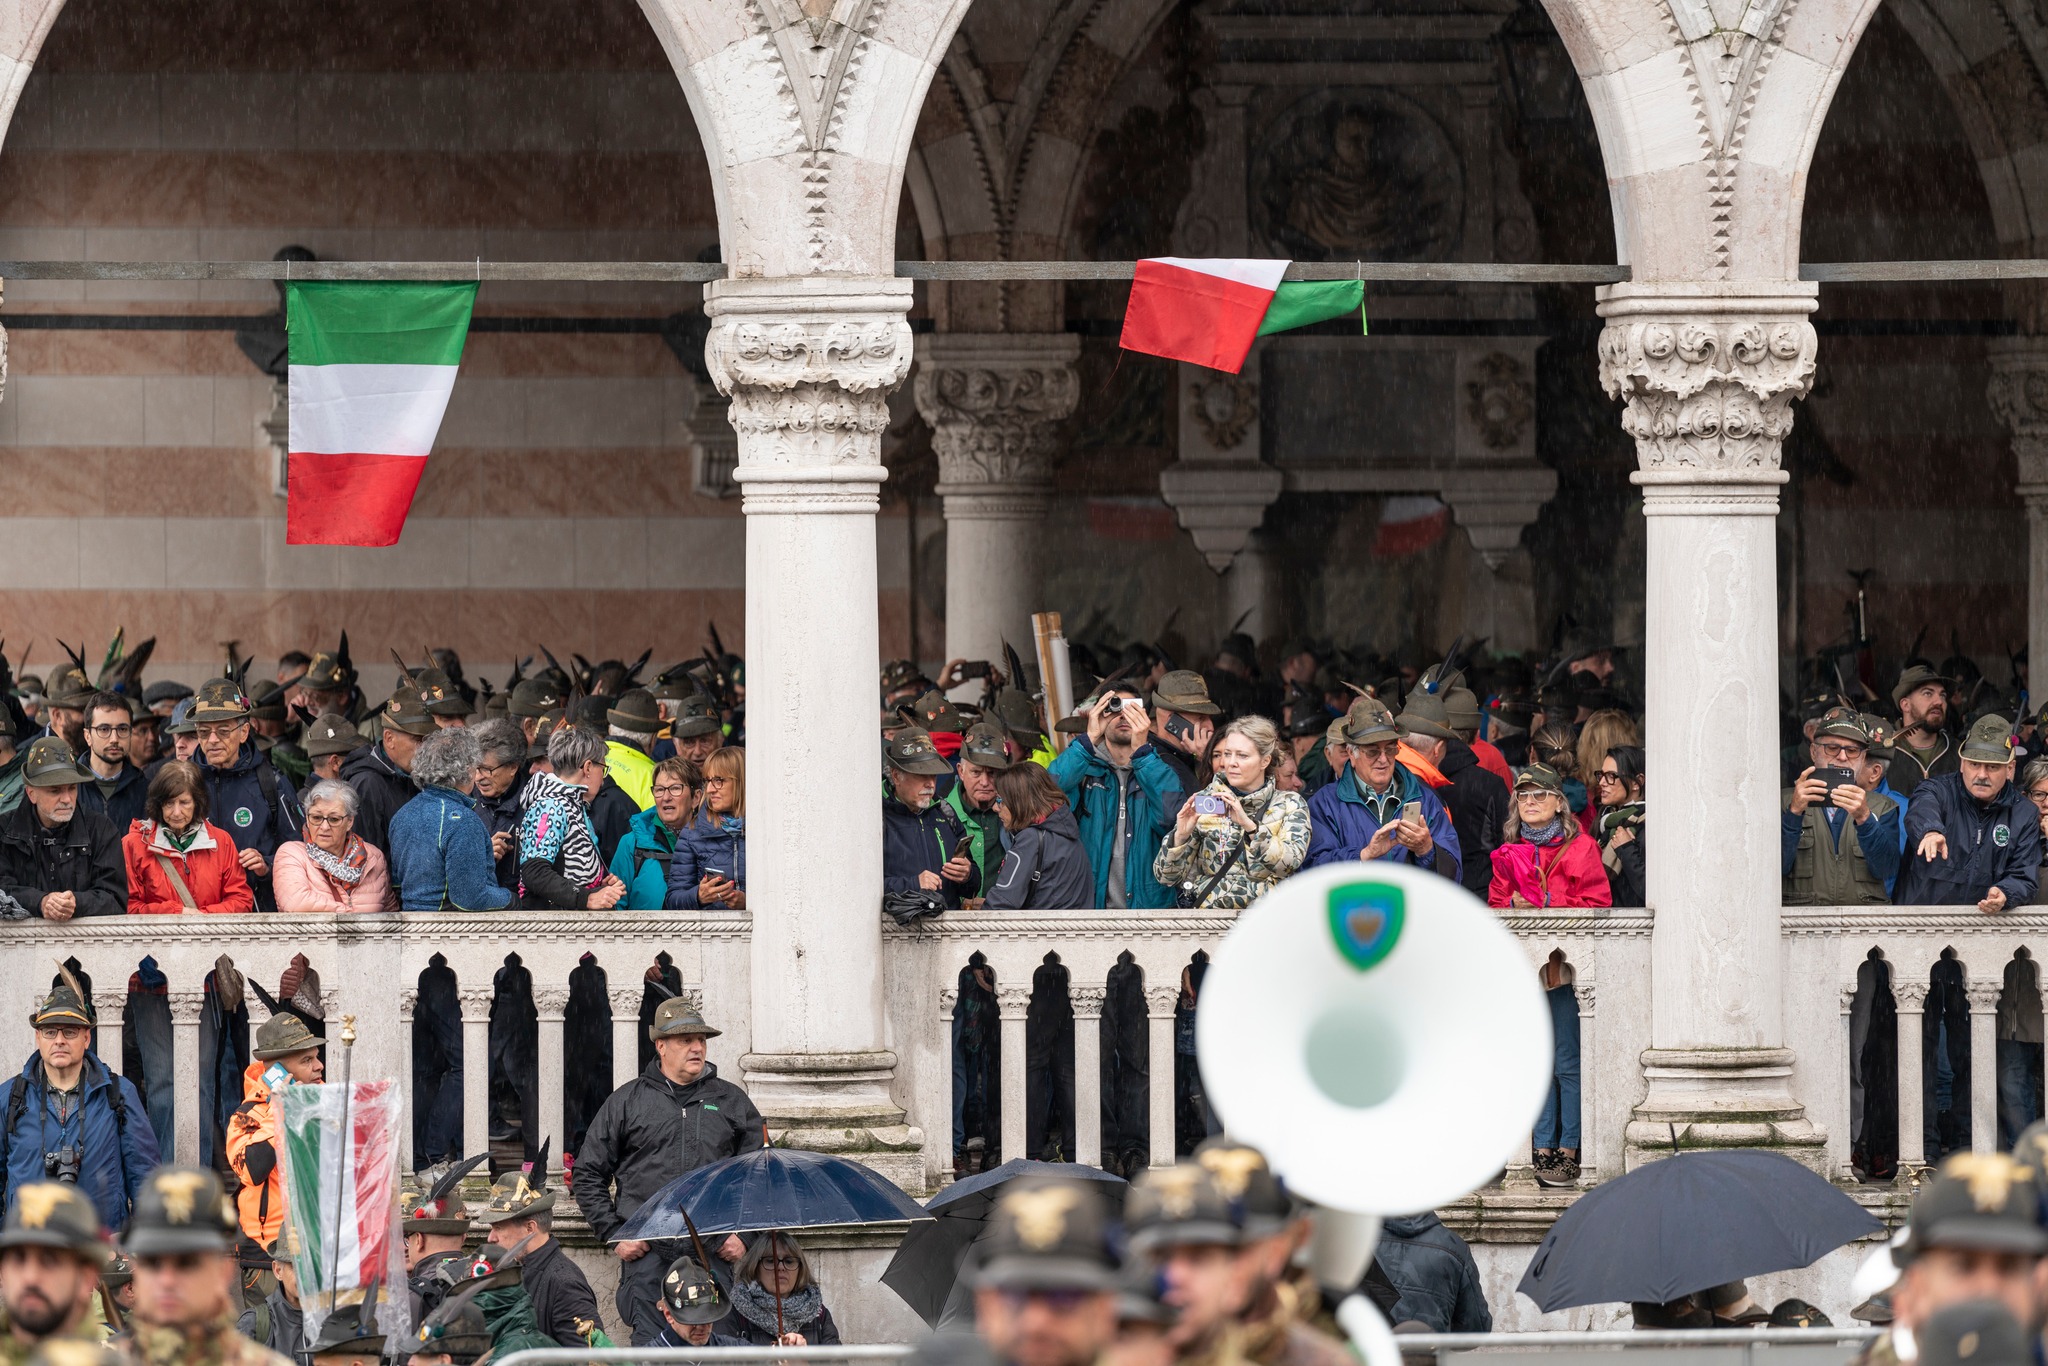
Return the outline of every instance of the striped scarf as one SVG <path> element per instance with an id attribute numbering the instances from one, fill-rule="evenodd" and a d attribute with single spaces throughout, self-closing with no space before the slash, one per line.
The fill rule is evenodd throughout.
<path id="1" fill-rule="evenodd" d="M 577 888 L 595 887 L 606 876 L 585 809 L 585 790 L 552 774 L 534 773 L 523 796 L 527 809 L 521 825 L 519 858 L 522 864 L 533 859 L 559 864 L 564 878 Z"/>

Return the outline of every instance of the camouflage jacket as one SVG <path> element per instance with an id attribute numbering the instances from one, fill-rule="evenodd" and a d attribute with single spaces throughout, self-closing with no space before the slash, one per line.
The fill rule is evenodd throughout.
<path id="1" fill-rule="evenodd" d="M 1293 1284 L 1281 1282 L 1264 1299 L 1262 1312 L 1249 1313 L 1243 1322 L 1240 1343 L 1245 1360 L 1258 1366 L 1356 1366 L 1356 1359 L 1341 1341 L 1298 1320 L 1299 1291 Z"/>
<path id="2" fill-rule="evenodd" d="M 226 1317 L 189 1328 L 172 1328 L 134 1322 L 130 1336 L 116 1347 L 127 1366 L 296 1366 L 289 1359 L 247 1339 L 235 1330 L 233 1318 Z"/>

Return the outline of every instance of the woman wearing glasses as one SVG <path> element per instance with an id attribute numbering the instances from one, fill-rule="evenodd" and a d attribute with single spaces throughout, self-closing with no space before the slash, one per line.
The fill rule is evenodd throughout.
<path id="1" fill-rule="evenodd" d="M 634 816 L 613 857 L 609 871 L 627 887 L 619 908 L 631 910 L 662 910 L 668 887 L 669 872 L 677 842 L 696 816 L 704 794 L 704 776 L 697 763 L 675 756 L 655 766 L 651 781 L 652 805 Z"/>
<path id="2" fill-rule="evenodd" d="M 1644 888 L 1645 752 L 1641 746 L 1619 745 L 1609 750 L 1595 776 L 1593 834 L 1599 843 L 1612 894 L 1612 905 L 1619 907 L 1641 907 L 1646 905 Z"/>
<path id="3" fill-rule="evenodd" d="M 747 1346 L 807 1346 L 840 1345 L 843 1339 L 822 1299 L 822 1291 L 807 1255 L 785 1231 L 758 1235 L 733 1270 L 732 1308 L 723 1329 Z"/>
<path id="4" fill-rule="evenodd" d="M 668 909 L 745 909 L 746 868 L 744 749 L 728 745 L 715 750 L 703 764 L 703 800 L 700 813 L 677 837 L 663 905 Z"/>
<path id="5" fill-rule="evenodd" d="M 350 784 L 327 778 L 311 786 L 304 799 L 305 839 L 281 845 L 276 859 L 275 882 L 279 910 L 284 913 L 396 911 L 384 855 L 353 832 L 359 799 Z"/>

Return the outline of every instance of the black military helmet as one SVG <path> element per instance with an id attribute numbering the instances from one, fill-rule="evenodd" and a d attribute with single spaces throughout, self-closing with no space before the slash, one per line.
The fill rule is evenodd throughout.
<path id="1" fill-rule="evenodd" d="M 29 1183 L 10 1193 L 4 1224 L 0 1226 L 0 1249 L 15 1247 L 51 1247 L 68 1251 L 96 1266 L 104 1265 L 111 1250 L 96 1210 L 75 1184 L 52 1182 Z"/>
<path id="2" fill-rule="evenodd" d="M 1024 1178 L 1008 1183 L 997 1198 L 979 1247 L 980 1263 L 973 1276 L 975 1285 L 1004 1289 L 1039 1289 L 1114 1290 L 1117 1268 L 1107 1240 L 1106 1214 L 1094 1183 L 1059 1177 Z"/>
<path id="3" fill-rule="evenodd" d="M 1205 1140 L 1194 1152 L 1194 1161 L 1208 1171 L 1230 1204 L 1246 1238 L 1261 1239 L 1283 1231 L 1295 1217 L 1296 1206 L 1258 1148 L 1220 1136 Z"/>
<path id="4" fill-rule="evenodd" d="M 218 1176 L 209 1170 L 176 1166 L 159 1167 L 146 1178 L 137 1197 L 124 1239 L 124 1250 L 132 1257 L 231 1251 L 238 1223 Z"/>
<path id="5" fill-rule="evenodd" d="M 727 1299 L 715 1279 L 691 1257 L 679 1257 L 669 1265 L 661 1283 L 661 1294 L 668 1311 L 678 1323 L 686 1325 L 714 1324 L 728 1312 Z"/>

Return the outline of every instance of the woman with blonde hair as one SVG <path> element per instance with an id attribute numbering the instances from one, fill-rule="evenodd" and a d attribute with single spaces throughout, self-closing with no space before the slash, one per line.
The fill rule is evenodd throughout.
<path id="1" fill-rule="evenodd" d="M 665 908 L 742 910 L 746 908 L 745 777 L 745 749 L 726 745 L 712 752 L 703 763 L 704 795 L 698 818 L 678 833 L 669 871 Z"/>
<path id="2" fill-rule="evenodd" d="M 1640 746 L 1641 733 L 1634 719 L 1624 712 L 1613 709 L 1604 709 L 1591 714 L 1580 728 L 1572 765 L 1573 774 L 1585 794 L 1571 803 L 1571 809 L 1580 816 L 1581 824 L 1589 827 L 1597 806 L 1600 769 L 1609 752 L 1618 746 Z"/>
<path id="3" fill-rule="evenodd" d="M 1215 779 L 1187 798 L 1177 815 L 1174 829 L 1155 857 L 1153 875 L 1162 885 L 1182 887 L 1182 904 L 1205 909 L 1243 909 L 1302 866 L 1308 851 L 1310 824 L 1307 804 L 1300 793 L 1280 790 L 1276 782 L 1282 744 L 1272 721 L 1254 715 L 1231 722 L 1214 742 Z"/>

